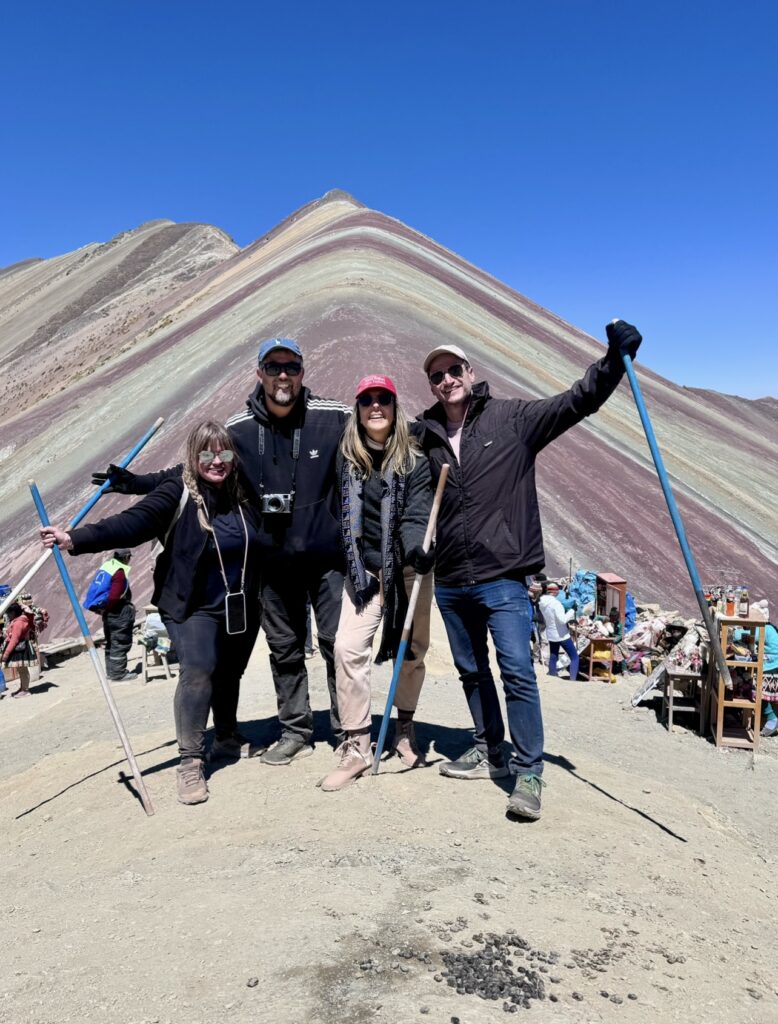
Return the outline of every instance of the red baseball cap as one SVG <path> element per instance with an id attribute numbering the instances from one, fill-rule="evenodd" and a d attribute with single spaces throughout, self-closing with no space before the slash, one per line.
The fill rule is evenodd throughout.
<path id="1" fill-rule="evenodd" d="M 357 387 L 355 398 L 359 398 L 360 395 L 371 389 L 382 389 L 387 391 L 397 398 L 397 390 L 395 385 L 391 378 L 387 376 L 378 374 L 372 374 L 361 379 Z"/>

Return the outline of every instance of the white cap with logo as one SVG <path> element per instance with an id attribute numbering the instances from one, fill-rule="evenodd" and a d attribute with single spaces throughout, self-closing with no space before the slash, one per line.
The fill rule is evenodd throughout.
<path id="1" fill-rule="evenodd" d="M 464 362 L 469 364 L 469 360 L 462 348 L 455 345 L 442 345 L 435 348 L 428 353 L 424 361 L 423 368 L 425 373 L 429 373 L 429 368 L 434 359 L 439 355 L 444 354 L 451 354 Z"/>

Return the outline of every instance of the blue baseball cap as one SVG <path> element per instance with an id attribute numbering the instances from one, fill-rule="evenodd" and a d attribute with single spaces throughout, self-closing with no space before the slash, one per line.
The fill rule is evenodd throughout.
<path id="1" fill-rule="evenodd" d="M 258 353 L 258 363 L 262 364 L 269 354 L 277 350 L 288 350 L 302 360 L 303 355 L 298 345 L 294 340 L 286 338 L 273 338 L 265 341 L 260 345 Z"/>

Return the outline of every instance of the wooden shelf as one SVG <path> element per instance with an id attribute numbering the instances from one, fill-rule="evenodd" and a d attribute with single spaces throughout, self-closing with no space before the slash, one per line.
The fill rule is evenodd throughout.
<path id="1" fill-rule="evenodd" d="M 754 750 L 758 749 L 760 739 L 765 622 L 742 618 L 716 615 L 722 652 L 726 650 L 728 634 L 732 628 L 744 628 L 754 633 L 756 656 L 754 661 L 740 661 L 732 658 L 725 661 L 728 668 L 737 668 L 748 672 L 755 691 L 755 700 L 727 697 L 726 685 L 711 652 L 709 670 L 701 701 L 700 714 L 701 733 L 710 728 L 717 747 L 723 746 Z M 750 719 L 748 725 L 737 726 L 725 722 L 724 717 L 727 710 L 739 711 Z"/>
<path id="2" fill-rule="evenodd" d="M 742 698 L 724 698 L 721 702 L 725 708 L 729 708 L 754 709 L 756 702 L 754 701 Z M 718 695 L 714 694 L 714 700 L 718 702 L 719 698 Z"/>

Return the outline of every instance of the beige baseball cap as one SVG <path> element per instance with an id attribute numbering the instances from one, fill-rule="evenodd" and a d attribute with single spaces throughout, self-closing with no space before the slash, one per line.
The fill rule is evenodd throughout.
<path id="1" fill-rule="evenodd" d="M 428 353 L 424 361 L 423 368 L 425 373 L 429 373 L 429 366 L 436 357 L 441 354 L 450 354 L 460 359 L 469 364 L 469 360 L 462 348 L 455 345 L 443 345 L 435 348 Z"/>

